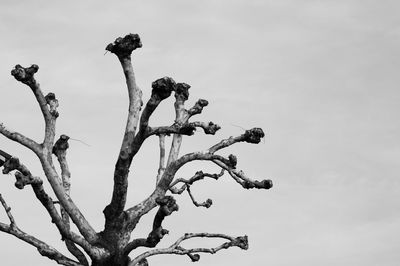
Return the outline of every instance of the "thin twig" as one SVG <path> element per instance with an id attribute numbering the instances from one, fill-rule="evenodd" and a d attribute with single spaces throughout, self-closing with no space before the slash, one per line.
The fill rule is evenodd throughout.
<path id="1" fill-rule="evenodd" d="M 1 193 L 0 196 L 0 201 L 10 221 L 10 225 L 11 227 L 15 227 L 17 226 L 14 218 L 11 212 L 11 209 L 7 204 L 2 195 Z"/>

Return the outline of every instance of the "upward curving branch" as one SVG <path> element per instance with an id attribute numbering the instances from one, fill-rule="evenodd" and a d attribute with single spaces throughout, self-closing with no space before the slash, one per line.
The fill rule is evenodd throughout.
<path id="1" fill-rule="evenodd" d="M 52 152 L 55 135 L 55 128 L 56 120 L 59 115 L 57 111 L 58 102 L 53 93 L 44 96 L 39 84 L 33 75 L 38 71 L 39 67 L 35 65 L 25 68 L 17 64 L 11 72 L 15 79 L 25 84 L 30 87 L 41 109 L 45 122 L 45 135 L 43 143 L 39 144 L 23 136 L 23 135 L 6 130 L 3 124 L 0 128 L 0 132 L 7 137 L 29 148 L 35 152 L 41 163 L 45 174 L 56 196 L 60 203 L 67 212 L 82 234 L 88 241 L 92 243 L 96 242 L 98 237 L 95 231 L 88 222 L 70 197 L 66 194 L 61 181 L 56 171 L 52 161 Z"/>
<path id="2" fill-rule="evenodd" d="M 70 180 L 71 175 L 66 157 L 67 150 L 69 147 L 68 143 L 69 137 L 65 135 L 61 135 L 59 139 L 56 142 L 53 148 L 53 152 L 56 156 L 59 162 L 61 169 L 61 174 L 62 182 L 65 192 L 69 196 L 70 194 L 70 189 L 71 185 Z M 77 247 L 73 241 L 69 239 L 65 239 L 66 246 L 69 251 L 76 257 L 83 266 L 88 266 L 89 264 L 83 252 Z M 61 204 L 61 214 L 62 220 L 66 228 L 66 229 L 70 231 L 70 218 L 67 212 Z"/>
<path id="3" fill-rule="evenodd" d="M 179 83 L 175 92 L 175 99 L 176 99 L 174 104 L 176 116 L 175 123 L 179 125 L 184 125 L 187 121 L 189 117 L 186 110 L 184 106 L 185 101 L 188 100 L 189 95 L 189 91 L 190 85 L 183 83 Z M 182 141 L 182 135 L 178 133 L 173 134 L 173 138 L 167 162 L 167 166 L 173 161 L 175 161 L 178 156 Z"/>
<path id="4" fill-rule="evenodd" d="M 112 197 L 110 204 L 103 210 L 106 218 L 106 227 L 121 214 L 125 207 L 128 182 L 128 177 L 129 169 L 133 156 L 132 149 L 132 145 L 138 124 L 140 112 L 142 104 L 142 92 L 138 86 L 137 86 L 131 60 L 131 55 L 132 51 L 142 46 L 140 38 L 137 34 L 130 34 L 122 38 L 117 38 L 114 43 L 110 43 L 105 49 L 109 51 L 117 56 L 121 64 L 125 77 L 128 90 L 129 100 L 129 108 L 127 121 L 124 136 L 117 161 L 115 166 L 114 177 L 114 185 Z"/>
<path id="5" fill-rule="evenodd" d="M 24 68 L 19 65 L 18 64 L 11 73 L 17 80 L 29 86 L 33 92 L 38 102 L 45 121 L 45 137 L 37 155 L 41 163 L 46 176 L 54 192 L 60 203 L 69 215 L 78 228 L 81 233 L 89 242 L 93 243 L 97 241 L 97 235 L 95 231 L 88 222 L 73 201 L 65 191 L 61 181 L 56 171 L 51 158 L 53 148 L 53 144 L 55 136 L 55 126 L 56 120 L 59 115 L 56 109 L 58 105 L 58 101 L 55 99 L 55 95 L 51 93 L 44 97 L 40 87 L 34 77 L 34 75 L 39 69 L 37 65 L 33 65 L 28 68 Z"/>
<path id="6" fill-rule="evenodd" d="M 45 137 L 43 143 L 45 147 L 50 148 L 54 142 L 55 134 L 55 123 L 58 113 L 56 109 L 58 105 L 57 101 L 54 94 L 50 94 L 46 96 L 44 96 L 40 88 L 40 84 L 35 80 L 34 75 L 39 69 L 38 65 L 34 64 L 29 67 L 25 68 L 20 65 L 16 65 L 15 67 L 11 72 L 15 79 L 29 86 L 31 89 L 38 103 L 43 115 L 45 122 Z"/>

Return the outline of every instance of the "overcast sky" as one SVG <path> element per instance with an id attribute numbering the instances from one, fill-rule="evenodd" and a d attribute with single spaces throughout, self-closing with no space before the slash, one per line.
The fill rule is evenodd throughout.
<path id="1" fill-rule="evenodd" d="M 219 123 L 223 128 L 215 137 L 205 136 L 199 131 L 196 136 L 184 139 L 182 153 L 204 149 L 223 138 L 242 133 L 242 128 L 262 127 L 267 134 L 266 140 L 258 145 L 239 144 L 227 151 L 238 155 L 239 167 L 256 179 L 272 178 L 275 187 L 268 191 L 244 190 L 226 175 L 218 182 L 209 181 L 195 186 L 193 190 L 199 200 L 212 198 L 215 204 L 208 210 L 194 208 L 186 195 L 177 197 L 180 211 L 167 218 L 164 226 L 172 233 L 159 244 L 164 248 L 184 233 L 207 231 L 249 236 L 250 247 L 248 251 L 232 249 L 213 255 L 203 255 L 197 266 L 229 265 L 314 266 L 320 265 L 362 266 L 396 266 L 400 260 L 400 150 L 399 93 L 400 74 L 400 1 L 310 1 L 224 0 L 216 1 L 12 1 L 2 0 L 0 6 L 0 122 L 39 141 L 43 134 L 43 124 L 39 108 L 28 88 L 14 80 L 10 73 L 15 64 L 26 66 L 36 63 L 40 68 L 37 78 L 44 92 L 54 92 L 60 102 L 57 132 L 86 142 L 90 147 L 76 141 L 70 141 L 69 159 L 72 172 L 72 197 L 96 229 L 101 231 L 103 224 L 102 210 L 110 199 L 113 167 L 122 138 L 127 109 L 127 95 L 121 68 L 114 55 L 104 53 L 107 44 L 128 33 L 139 33 L 144 47 L 135 51 L 133 58 L 138 83 L 148 99 L 151 82 L 166 75 L 191 85 L 189 106 L 199 98 L 209 99 L 210 104 L 197 119 Z M 20 227 L 61 250 L 65 250 L 49 218 L 29 188 L 16 190 L 13 176 L 1 176 L 0 191 L 8 202 Z M 158 158 L 157 142 L 155 138 L 145 144 L 131 171 L 129 204 L 134 205 L 153 190 Z M 0 234 L 0 261 L 5 266 L 37 265 L 48 266 L 56 264 L 39 255 L 35 249 L 5 234 Z M 20 158 L 37 175 L 43 176 L 37 160 L 25 149 L 1 136 L 0 148 Z M 151 121 L 151 125 L 170 125 L 174 118 L 173 103 L 172 99 L 162 104 Z M 151 265 L 189 265 L 189 258 L 169 255 L 150 258 Z M 215 171 L 206 164 L 193 164 L 179 172 L 179 177 L 187 177 L 203 167 Z M 152 215 L 148 215 L 134 236 L 143 237 L 149 233 Z M 7 218 L 2 210 L 0 220 L 7 223 Z M 203 245 L 217 244 L 207 241 Z"/>

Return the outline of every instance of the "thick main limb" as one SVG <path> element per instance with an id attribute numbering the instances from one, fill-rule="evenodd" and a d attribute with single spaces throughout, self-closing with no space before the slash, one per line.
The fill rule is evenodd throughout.
<path id="1" fill-rule="evenodd" d="M 106 228 L 110 225 L 112 221 L 120 215 L 124 209 L 126 201 L 126 196 L 128 184 L 128 177 L 129 169 L 133 156 L 132 147 L 139 119 L 140 112 L 142 104 L 142 93 L 140 89 L 137 85 L 131 61 L 131 55 L 132 51 L 142 46 L 139 36 L 136 34 L 130 34 L 122 38 L 116 39 L 114 43 L 110 43 L 106 48 L 106 50 L 117 55 L 123 69 L 127 84 L 129 99 L 129 111 L 124 136 L 115 168 L 114 175 L 114 184 L 111 202 L 104 210 L 104 212 L 106 219 Z"/>

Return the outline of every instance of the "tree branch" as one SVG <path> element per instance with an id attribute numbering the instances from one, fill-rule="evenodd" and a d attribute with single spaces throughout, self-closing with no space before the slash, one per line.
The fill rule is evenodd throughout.
<path id="1" fill-rule="evenodd" d="M 222 162 L 219 166 L 226 170 L 230 170 L 233 173 L 237 172 L 235 169 L 237 161 L 236 157 L 232 155 L 227 158 L 222 157 L 224 156 L 213 154 L 217 151 L 230 146 L 238 142 L 259 143 L 264 134 L 261 128 L 254 128 L 246 131 L 241 136 L 226 138 L 215 145 L 204 151 L 190 153 L 182 156 L 176 160 L 172 161 L 166 168 L 156 188 L 151 195 L 140 203 L 128 209 L 127 211 L 129 223 L 136 224 L 143 215 L 147 213 L 156 206 L 156 199 L 165 195 L 166 191 L 170 189 L 173 180 L 177 171 L 185 164 L 197 160 L 203 160 L 215 162 Z M 272 187 L 272 180 L 253 181 L 248 178 L 240 178 L 235 175 L 230 175 L 246 189 L 251 188 L 268 189 Z"/>
<path id="2" fill-rule="evenodd" d="M 173 181 L 172 182 L 170 185 L 170 191 L 175 194 L 181 194 L 187 187 L 187 185 L 191 185 L 195 182 L 204 179 L 204 177 L 209 177 L 214 179 L 217 180 L 224 174 L 225 170 L 223 169 L 221 169 L 220 173 L 216 174 L 213 174 L 205 173 L 201 171 L 196 172 L 194 176 L 187 180 L 183 178 L 178 178 Z M 179 188 L 180 189 L 173 187 L 179 183 L 185 183 Z"/>
<path id="3" fill-rule="evenodd" d="M 180 209 L 176 203 L 175 199 L 171 196 L 165 196 L 165 197 L 157 199 L 156 202 L 160 207 L 155 216 L 153 223 L 153 228 L 146 239 L 142 238 L 138 239 L 135 239 L 127 245 L 124 251 L 124 254 L 128 255 L 130 252 L 138 247 L 155 247 L 160 241 L 164 236 L 164 235 L 169 233 L 167 229 L 163 229 L 162 224 L 166 216 L 171 215 L 174 211 L 178 211 Z"/>
<path id="4" fill-rule="evenodd" d="M 215 134 L 221 127 L 217 124 L 215 124 L 212 122 L 211 121 L 207 123 L 198 121 L 193 122 L 189 123 L 191 125 L 189 126 L 198 127 L 202 128 L 205 134 L 215 135 Z"/>
<path id="5" fill-rule="evenodd" d="M 29 86 L 34 94 L 37 101 L 38 102 L 44 118 L 45 124 L 45 135 L 43 143 L 46 148 L 50 149 L 53 145 L 55 134 L 55 125 L 56 119 L 59 115 L 57 111 L 58 102 L 53 93 L 49 93 L 48 95 L 44 96 L 40 88 L 40 84 L 35 80 L 34 75 L 38 70 L 40 68 L 34 64 L 29 67 L 25 68 L 20 65 L 16 65 L 14 69 L 10 72 L 15 78 L 15 79 Z"/>
<path id="6" fill-rule="evenodd" d="M 177 134 L 190 136 L 193 135 L 198 127 L 202 128 L 205 134 L 207 134 L 214 135 L 220 128 L 220 126 L 212 122 L 208 122 L 208 123 L 196 121 L 197 122 L 186 122 L 183 124 L 180 122 L 176 122 L 172 125 L 170 126 L 150 127 L 148 128 L 146 137 L 148 137 L 152 135 L 158 135 L 165 134 L 163 135 Z"/>
<path id="7" fill-rule="evenodd" d="M 44 96 L 40 88 L 39 83 L 35 80 L 34 75 L 40 68 L 36 65 L 32 65 L 31 67 L 25 68 L 17 64 L 11 72 L 15 79 L 29 86 L 34 94 L 42 112 L 45 122 L 45 137 L 42 145 L 32 144 L 30 140 L 25 138 L 20 134 L 7 134 L 10 138 L 22 144 L 31 144 L 33 150 L 39 158 L 47 178 L 54 192 L 62 205 L 68 213 L 84 237 L 92 243 L 98 240 L 97 234 L 87 221 L 69 196 L 65 194 L 63 186 L 53 165 L 51 156 L 55 134 L 55 125 L 58 114 L 57 110 L 58 102 L 53 93 Z M 4 130 L 3 129 L 3 133 L 10 133 Z"/>
<path id="8" fill-rule="evenodd" d="M 175 89 L 176 83 L 172 78 L 168 77 L 164 77 L 159 79 L 158 79 L 152 83 L 152 92 L 151 96 L 146 105 L 142 113 L 140 120 L 140 124 L 139 131 L 136 135 L 133 142 L 132 149 L 132 156 L 136 155 L 146 138 L 150 136 L 151 128 L 148 126 L 150 117 L 155 110 L 162 101 L 168 98 Z M 159 134 L 160 142 L 160 165 L 158 173 L 158 177 L 162 174 L 165 154 L 165 134 Z"/>
<path id="9" fill-rule="evenodd" d="M 37 248 L 38 252 L 43 256 L 45 256 L 55 261 L 59 264 L 69 266 L 82 266 L 81 264 L 72 260 L 65 256 L 54 248 L 42 241 L 26 233 L 19 229 L 15 222 L 14 218 L 11 213 L 11 208 L 7 204 L 0 193 L 0 201 L 2 205 L 5 210 L 10 221 L 10 225 L 5 224 L 0 222 L 0 231 L 13 235 L 27 243 Z"/>
<path id="10" fill-rule="evenodd" d="M 105 250 L 91 245 L 82 237 L 72 232 L 67 228 L 54 205 L 54 201 L 45 191 L 42 184 L 42 180 L 38 177 L 34 177 L 26 166 L 21 163 L 17 157 L 12 157 L 6 161 L 3 166 L 3 174 L 7 174 L 12 171 L 17 170 L 15 175 L 17 180 L 15 184 L 17 188 L 22 189 L 26 185 L 31 185 L 36 197 L 42 204 L 45 208 L 49 214 L 52 220 L 55 224 L 64 240 L 65 239 L 71 240 L 81 246 L 90 256 L 94 257 L 98 257 L 102 256 L 107 253 Z"/>
<path id="11" fill-rule="evenodd" d="M 175 91 L 175 97 L 176 99 L 174 105 L 176 115 L 175 124 L 182 125 L 186 123 L 189 117 L 184 107 L 184 102 L 188 99 L 189 95 L 189 91 L 190 85 L 183 83 L 177 83 Z M 167 162 L 167 166 L 173 161 L 177 159 L 182 141 L 182 134 L 174 134 Z"/>
<path id="12" fill-rule="evenodd" d="M 137 34 L 130 34 L 122 38 L 118 38 L 107 46 L 106 50 L 117 55 L 125 75 L 129 98 L 129 111 L 124 136 L 115 168 L 114 175 L 114 185 L 112 197 L 110 204 L 103 210 L 106 218 L 106 228 L 110 225 L 111 221 L 118 217 L 122 213 L 125 206 L 128 183 L 127 177 L 128 179 L 129 168 L 133 157 L 132 152 L 132 145 L 136 131 L 137 126 L 139 119 L 139 115 L 142 104 L 142 92 L 137 85 L 131 61 L 131 54 L 133 50 L 142 47 L 142 44 L 140 38 Z"/>
<path id="13" fill-rule="evenodd" d="M 70 194 L 70 186 L 71 188 L 70 179 L 71 175 L 66 157 L 66 152 L 69 146 L 68 141 L 69 137 L 65 135 L 61 135 L 59 139 L 56 142 L 53 148 L 53 152 L 56 156 L 59 162 L 61 169 L 61 173 L 62 181 L 65 192 L 69 197 Z M 67 248 L 71 253 L 71 254 L 75 256 L 82 265 L 88 266 L 89 264 L 83 252 L 77 247 L 73 241 L 69 239 L 65 239 L 65 243 Z M 68 214 L 61 204 L 61 214 L 62 220 L 67 230 L 70 231 L 70 218 Z"/>
<path id="14" fill-rule="evenodd" d="M 207 253 L 214 254 L 220 250 L 225 249 L 236 246 L 247 251 L 248 247 L 248 240 L 247 236 L 236 237 L 232 237 L 224 234 L 200 233 L 187 233 L 176 241 L 176 242 L 169 247 L 161 249 L 154 249 L 143 253 L 132 260 L 127 266 L 136 266 L 142 261 L 147 258 L 151 256 L 163 254 L 167 254 L 188 255 L 193 262 L 200 260 L 200 255 L 197 253 Z M 217 238 L 224 239 L 228 240 L 228 241 L 216 247 L 212 248 L 195 248 L 189 249 L 183 248 L 180 244 L 184 241 L 192 238 Z"/>
<path id="15" fill-rule="evenodd" d="M 22 189 L 27 185 L 35 185 L 42 186 L 43 181 L 38 177 L 33 176 L 26 166 L 20 163 L 19 159 L 15 157 L 11 157 L 4 163 L 3 168 L 3 174 L 7 174 L 14 170 L 18 170 L 17 171 L 15 175 L 16 179 L 15 185 L 18 189 Z"/>
<path id="16" fill-rule="evenodd" d="M 41 156 L 39 157 L 42 167 L 51 186 L 59 202 L 67 212 L 69 216 L 74 223 L 77 227 L 79 231 L 82 235 L 89 243 L 93 244 L 97 242 L 99 238 L 96 232 L 86 219 L 79 209 L 68 194 L 66 194 L 63 185 L 53 164 L 51 158 L 51 152 L 50 154 Z"/>
<path id="17" fill-rule="evenodd" d="M 38 154 L 42 151 L 40 145 L 33 140 L 27 137 L 20 133 L 11 130 L 6 128 L 3 123 L 0 123 L 0 134 L 1 134 L 9 139 L 18 143 L 26 147 L 31 150 L 36 154 Z"/>
<path id="18" fill-rule="evenodd" d="M 223 140 L 208 149 L 208 152 L 213 154 L 214 153 L 219 150 L 225 148 L 234 144 L 238 142 L 245 142 L 249 143 L 258 144 L 265 135 L 262 129 L 260 128 L 253 128 L 249 130 L 244 131 L 246 132 L 245 133 L 239 136 L 235 137 L 231 137 Z"/>
<path id="19" fill-rule="evenodd" d="M 15 220 L 11 212 L 11 209 L 7 204 L 1 194 L 0 195 L 0 201 L 9 219 L 10 223 L 10 227 L 13 228 L 17 227 Z"/>
<path id="20" fill-rule="evenodd" d="M 228 171 L 232 178 L 244 188 L 247 189 L 255 188 L 262 189 L 268 189 L 272 188 L 273 185 L 272 180 L 268 179 L 260 181 L 256 180 L 253 180 L 247 177 L 243 171 L 239 170 L 239 171 L 230 167 L 224 163 L 218 160 L 213 160 L 214 163 L 224 169 Z"/>
<path id="21" fill-rule="evenodd" d="M 185 164 L 191 161 L 197 160 L 222 161 L 225 170 L 232 170 L 236 168 L 237 159 L 234 155 L 230 155 L 229 158 L 225 158 L 219 155 L 214 155 L 215 152 L 219 150 L 230 146 L 238 142 L 259 143 L 262 137 L 264 137 L 264 133 L 261 128 L 253 128 L 245 131 L 245 133 L 239 136 L 235 137 L 231 137 L 223 140 L 211 147 L 207 150 L 203 152 L 196 152 L 187 154 L 181 157 L 175 161 L 175 163 L 168 166 L 164 174 L 159 183 L 160 190 L 168 190 L 176 172 Z M 262 188 L 269 189 L 272 185 L 272 181 L 268 180 L 263 181 L 257 183 L 247 178 L 246 183 L 245 188 Z M 247 184 L 248 182 L 253 183 L 248 186 Z"/>
<path id="22" fill-rule="evenodd" d="M 190 189 L 190 185 L 187 185 L 186 189 L 191 199 L 193 204 L 197 207 L 203 207 L 207 208 L 211 207 L 212 203 L 213 203 L 211 199 L 207 199 L 205 202 L 200 203 L 196 201 Z"/>
<path id="23" fill-rule="evenodd" d="M 159 166 L 157 175 L 156 180 L 156 186 L 159 181 L 165 170 L 165 136 L 166 135 L 163 134 L 159 135 L 159 141 L 160 155 Z"/>

